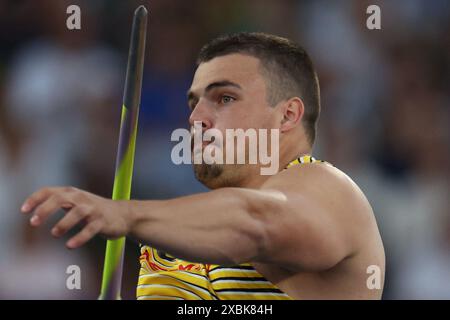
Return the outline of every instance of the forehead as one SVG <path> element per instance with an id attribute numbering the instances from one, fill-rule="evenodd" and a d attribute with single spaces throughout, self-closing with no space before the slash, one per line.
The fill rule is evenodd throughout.
<path id="1" fill-rule="evenodd" d="M 226 80 L 237 83 L 244 89 L 264 85 L 264 80 L 260 72 L 260 62 L 258 58 L 252 56 L 241 54 L 231 54 L 223 56 L 217 57 L 207 62 L 201 63 L 195 72 L 191 88 L 192 91 L 201 90 L 206 87 L 211 83 Z"/>

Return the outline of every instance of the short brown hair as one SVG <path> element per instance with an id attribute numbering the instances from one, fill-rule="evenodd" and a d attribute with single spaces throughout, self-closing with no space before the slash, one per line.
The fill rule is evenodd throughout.
<path id="1" fill-rule="evenodd" d="M 221 36 L 214 39 L 202 47 L 197 58 L 197 65 L 211 60 L 216 57 L 237 53 L 247 54 L 257 58 L 261 61 L 262 71 L 268 82 L 267 83 L 269 104 L 273 106 L 282 101 L 297 96 L 301 98 L 305 107 L 305 112 L 302 120 L 309 143 L 312 145 L 315 139 L 317 122 L 320 114 L 320 92 L 318 78 L 311 60 L 306 51 L 299 45 L 288 39 L 264 33 L 256 33 L 243 32 L 239 33 Z"/>

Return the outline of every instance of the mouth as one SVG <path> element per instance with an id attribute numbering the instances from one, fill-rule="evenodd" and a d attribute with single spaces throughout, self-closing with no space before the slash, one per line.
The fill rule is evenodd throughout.
<path id="1" fill-rule="evenodd" d="M 197 153 L 200 149 L 199 146 L 195 146 L 194 143 L 193 138 L 191 141 L 191 152 L 194 152 L 194 148 Z M 202 150 L 204 150 L 206 146 L 212 143 L 213 142 L 202 142 L 201 149 Z"/>

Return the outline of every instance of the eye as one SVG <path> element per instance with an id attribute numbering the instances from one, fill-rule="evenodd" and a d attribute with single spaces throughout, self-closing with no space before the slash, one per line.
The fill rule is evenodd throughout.
<path id="1" fill-rule="evenodd" d="M 190 111 L 193 111 L 198 102 L 196 99 L 192 99 L 188 101 L 188 107 Z"/>
<path id="2" fill-rule="evenodd" d="M 222 95 L 220 101 L 220 103 L 225 104 L 227 104 L 236 100 L 235 98 L 227 95 Z"/>

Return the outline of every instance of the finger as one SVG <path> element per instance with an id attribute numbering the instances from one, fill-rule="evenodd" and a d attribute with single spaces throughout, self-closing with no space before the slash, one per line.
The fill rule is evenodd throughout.
<path id="1" fill-rule="evenodd" d="M 51 215 L 55 213 L 58 209 L 63 208 L 67 209 L 73 207 L 73 204 L 68 201 L 65 197 L 58 193 L 52 195 L 46 200 L 35 208 L 35 212 L 33 216 L 30 220 L 31 226 L 38 226 L 42 223 Z"/>
<path id="2" fill-rule="evenodd" d="M 35 207 L 44 201 L 48 198 L 55 193 L 69 193 L 75 190 L 76 190 L 76 188 L 70 187 L 44 187 L 46 188 L 42 188 L 35 192 L 26 199 L 21 207 L 21 211 L 24 213 L 28 213 L 32 211 Z"/>
<path id="3" fill-rule="evenodd" d="M 75 206 L 53 227 L 51 232 L 53 236 L 58 237 L 62 236 L 79 223 L 86 217 L 85 211 L 79 206 Z"/>
<path id="4" fill-rule="evenodd" d="M 100 232 L 102 224 L 100 220 L 96 220 L 88 224 L 76 235 L 69 240 L 66 244 L 67 248 L 73 249 L 77 248 L 83 245 L 91 239 L 97 234 Z"/>
<path id="5" fill-rule="evenodd" d="M 54 190 L 54 188 L 46 187 L 47 188 L 42 188 L 32 194 L 26 199 L 21 207 L 21 212 L 26 213 L 31 212 L 34 208 L 36 206 L 44 201 L 50 196 L 51 196 Z"/>

